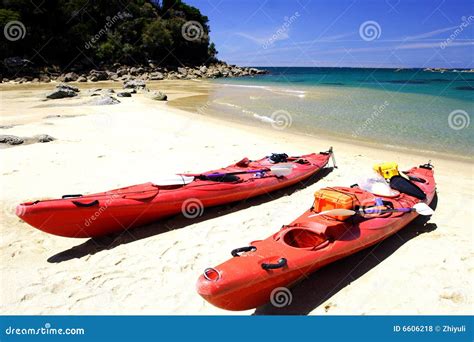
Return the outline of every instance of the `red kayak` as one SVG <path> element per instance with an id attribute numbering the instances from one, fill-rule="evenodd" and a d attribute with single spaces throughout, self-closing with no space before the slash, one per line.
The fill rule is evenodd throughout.
<path id="1" fill-rule="evenodd" d="M 325 214 L 315 216 L 317 211 L 313 207 L 290 224 L 282 227 L 280 231 L 264 240 L 252 241 L 249 246 L 238 248 L 232 251 L 232 258 L 216 267 L 206 269 L 197 282 L 197 291 L 205 300 L 218 307 L 228 310 L 246 310 L 258 307 L 270 301 L 280 303 L 284 299 L 286 288 L 294 284 L 319 268 L 373 245 L 395 233 L 407 225 L 419 215 L 411 207 L 422 206 L 432 211 L 426 204 L 430 204 L 435 194 L 435 184 L 431 164 L 413 168 L 406 173 L 426 198 L 422 201 L 405 193 L 396 192 L 391 197 L 382 197 L 363 190 L 356 186 L 350 188 L 344 187 L 337 187 L 322 189 L 314 195 L 323 193 L 328 199 L 334 192 L 337 196 L 338 206 L 348 200 L 356 208 L 373 208 L 383 202 L 380 211 L 367 215 L 356 215 L 348 217 L 332 217 Z"/>
<path id="2" fill-rule="evenodd" d="M 159 185 L 151 182 L 90 195 L 66 195 L 59 199 L 29 202 L 20 204 L 16 209 L 17 216 L 34 227 L 45 232 L 60 236 L 82 238 L 95 237 L 151 223 L 157 220 L 180 213 L 190 218 L 194 218 L 201 215 L 204 208 L 247 199 L 293 185 L 308 178 L 326 166 L 332 154 L 332 148 L 327 152 L 304 155 L 297 157 L 284 157 L 281 161 L 266 157 L 256 161 L 251 161 L 246 158 L 239 162 L 225 168 L 208 172 L 198 175 L 179 175 L 184 181 L 177 184 Z M 286 167 L 288 172 L 282 177 L 277 171 Z M 187 184 L 184 179 L 191 179 Z"/>

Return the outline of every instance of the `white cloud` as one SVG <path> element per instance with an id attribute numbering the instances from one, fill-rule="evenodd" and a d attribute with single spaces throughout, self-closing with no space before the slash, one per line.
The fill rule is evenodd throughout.
<path id="1" fill-rule="evenodd" d="M 286 40 L 290 38 L 287 31 L 280 31 L 278 32 L 276 31 L 272 33 L 259 36 L 252 35 L 245 32 L 235 32 L 234 34 L 238 36 L 240 36 L 249 40 L 255 43 L 255 44 L 262 45 L 267 43 L 270 41 L 274 42 Z"/>
<path id="2" fill-rule="evenodd" d="M 408 36 L 403 40 L 416 40 L 436 36 L 442 33 L 454 30 L 454 29 L 459 28 L 459 25 L 455 25 L 457 26 L 453 26 L 439 29 L 428 32 L 413 36 Z"/>

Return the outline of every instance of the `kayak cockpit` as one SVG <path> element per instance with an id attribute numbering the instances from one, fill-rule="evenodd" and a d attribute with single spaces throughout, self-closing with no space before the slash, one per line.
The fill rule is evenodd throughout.
<path id="1" fill-rule="evenodd" d="M 287 231 L 283 236 L 283 242 L 287 245 L 291 247 L 303 249 L 312 249 L 317 248 L 329 239 L 325 236 L 309 229 L 295 228 Z"/>
<path id="2" fill-rule="evenodd" d="M 332 242 L 341 238 L 347 230 L 346 223 L 339 221 L 329 221 L 324 223 L 311 221 L 306 221 L 293 224 L 288 226 L 284 226 L 281 231 L 274 235 L 275 241 L 279 241 L 290 247 L 309 250 L 317 250 L 323 248 Z"/>

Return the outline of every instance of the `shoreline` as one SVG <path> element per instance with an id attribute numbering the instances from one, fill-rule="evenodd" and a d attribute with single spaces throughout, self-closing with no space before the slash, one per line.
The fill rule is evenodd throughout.
<path id="1" fill-rule="evenodd" d="M 369 148 L 373 150 L 382 150 L 386 152 L 406 153 L 410 155 L 418 156 L 421 158 L 436 158 L 444 160 L 458 162 L 468 164 L 474 164 L 474 158 L 465 157 L 458 155 L 435 151 L 415 149 L 411 149 L 407 147 L 389 145 L 387 144 L 380 144 L 374 141 L 358 139 L 350 139 L 349 137 L 336 135 L 325 132 L 321 132 L 320 135 L 316 135 L 309 133 L 298 132 L 285 130 L 284 132 L 276 130 L 270 127 L 256 127 L 250 124 L 251 123 L 246 124 L 236 120 L 226 120 L 226 119 L 213 116 L 206 116 L 207 119 L 223 124 L 230 123 L 243 130 L 248 130 L 254 132 L 265 130 L 266 134 L 274 136 L 277 140 L 280 137 L 279 132 L 287 136 L 291 136 L 295 139 L 310 139 L 332 141 L 348 145 L 357 146 L 364 148 Z M 190 114 L 196 114 L 191 111 L 177 107 L 174 107 Z M 173 107 L 172 103 L 169 104 Z"/>
<path id="2" fill-rule="evenodd" d="M 407 153 L 417 155 L 421 157 L 441 158 L 442 159 L 468 163 L 474 163 L 474 157 L 465 156 L 457 154 L 437 151 L 433 150 L 413 149 L 406 146 L 396 146 L 388 144 L 380 144 L 379 142 L 367 139 L 354 138 L 344 135 L 340 135 L 330 132 L 321 130 L 317 133 L 308 133 L 290 129 L 278 130 L 271 127 L 271 125 L 263 125 L 256 119 L 254 123 L 249 121 L 245 123 L 241 120 L 236 119 L 234 120 L 213 115 L 203 115 L 207 118 L 223 124 L 227 123 L 231 123 L 238 126 L 242 129 L 255 131 L 264 129 L 269 134 L 274 135 L 276 139 L 280 133 L 287 135 L 291 135 L 294 137 L 304 137 L 316 139 L 332 140 L 343 143 L 376 149 L 382 149 L 388 152 Z M 180 99 L 177 101 L 170 101 L 169 104 L 172 107 L 192 114 L 196 114 L 196 112 L 184 105 L 177 103 Z M 272 88 L 272 86 L 254 86 L 225 84 L 213 84 L 212 86 L 222 85 L 240 87 L 245 87 Z M 206 105 L 205 101 L 202 103 L 195 104 L 195 109 Z M 198 81 L 211 84 L 210 81 Z"/>
<path id="3" fill-rule="evenodd" d="M 194 107 L 190 108 L 178 102 L 194 96 L 207 96 L 213 87 L 224 85 L 235 86 L 239 87 L 241 85 L 212 83 L 212 80 L 203 80 L 193 79 L 191 80 L 173 80 L 147 81 L 147 88 L 153 91 L 158 90 L 162 90 L 171 96 L 166 104 L 171 107 L 193 115 L 198 115 L 201 119 L 204 117 L 219 124 L 231 123 L 239 127 L 244 130 L 251 130 L 255 132 L 263 129 L 268 134 L 273 135 L 277 140 L 280 134 L 290 135 L 295 138 L 300 137 L 305 137 L 309 139 L 321 139 L 331 141 L 333 140 L 340 143 L 375 149 L 381 149 L 388 152 L 406 153 L 422 157 L 435 158 L 470 164 L 474 163 L 474 157 L 465 156 L 457 154 L 430 150 L 416 149 L 412 149 L 406 146 L 398 146 L 387 144 L 380 144 L 379 142 L 366 139 L 356 138 L 352 138 L 345 135 L 340 135 L 322 130 L 317 133 L 310 133 L 288 129 L 280 130 L 273 129 L 270 124 L 263 124 L 255 119 L 255 122 L 243 122 L 243 120 L 235 120 L 212 115 L 199 114 L 193 109 L 197 109 L 207 106 L 207 101 L 198 102 L 194 101 Z M 0 90 L 4 91 L 41 90 L 47 91 L 51 90 L 52 86 L 62 83 L 53 81 L 46 83 L 6 84 L 0 83 Z M 88 90 L 101 87 L 114 89 L 118 90 L 122 90 L 122 83 L 114 81 L 100 81 L 96 82 L 78 83 L 80 82 L 69 82 L 68 84 Z M 76 106 L 86 105 L 83 103 L 77 103 Z M 273 86 L 254 86 L 271 88 Z M 3 123 L 3 119 L 1 125 L 9 125 L 10 123 Z M 53 99 L 51 106 L 55 104 Z M 58 104 L 58 106 L 64 106 L 64 104 Z M 4 118 L 1 114 L 0 119 Z M 40 103 L 37 107 L 42 106 Z"/>

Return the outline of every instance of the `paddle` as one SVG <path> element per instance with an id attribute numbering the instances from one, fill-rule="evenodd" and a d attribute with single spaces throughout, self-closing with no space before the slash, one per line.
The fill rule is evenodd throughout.
<path id="1" fill-rule="evenodd" d="M 279 165 L 275 165 L 268 168 L 257 170 L 238 171 L 234 172 L 224 173 L 202 174 L 190 175 L 176 175 L 154 181 L 152 183 L 159 186 L 185 185 L 192 182 L 195 178 L 204 177 L 208 179 L 211 178 L 221 178 L 227 175 L 232 175 L 252 173 L 266 172 L 271 171 L 275 177 L 281 177 L 289 175 L 292 171 L 294 165 L 288 164 L 281 164 Z"/>
<path id="2" fill-rule="evenodd" d="M 426 216 L 430 216 L 435 212 L 425 203 L 420 202 L 416 204 L 411 208 L 406 208 L 386 209 L 382 210 L 376 209 L 362 209 L 358 211 L 351 210 L 347 209 L 334 209 L 325 211 L 315 214 L 308 216 L 309 217 L 313 217 L 322 215 L 335 216 L 349 216 L 365 214 L 381 214 L 393 212 L 405 212 L 407 213 L 412 212 L 416 212 L 421 215 Z"/>
<path id="3" fill-rule="evenodd" d="M 331 146 L 328 152 L 330 153 L 333 165 L 334 168 L 338 168 L 336 164 L 335 156 L 333 151 L 333 147 Z"/>
<path id="4" fill-rule="evenodd" d="M 270 171 L 272 172 L 274 176 L 279 177 L 285 176 L 290 174 L 292 172 L 293 166 L 294 165 L 288 164 L 278 164 L 280 165 L 275 165 L 268 168 L 256 170 L 252 170 L 240 171 L 224 173 L 218 173 L 199 175 L 193 175 L 197 177 L 201 176 L 205 176 L 207 178 L 218 178 L 222 177 L 226 175 L 235 175 L 240 174 L 255 173 L 266 172 Z"/>

